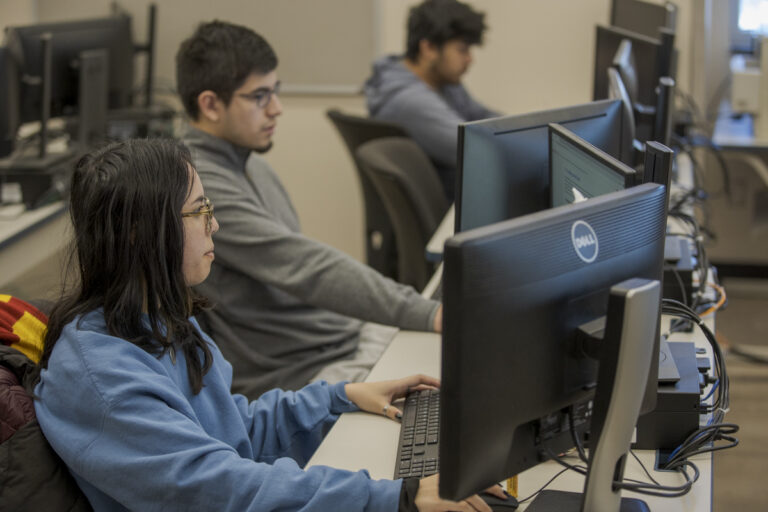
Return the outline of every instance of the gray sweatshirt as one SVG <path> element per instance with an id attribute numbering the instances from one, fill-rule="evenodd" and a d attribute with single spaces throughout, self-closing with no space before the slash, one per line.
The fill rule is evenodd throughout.
<path id="1" fill-rule="evenodd" d="M 446 85 L 437 92 L 404 66 L 402 56 L 389 55 L 381 58 L 374 63 L 372 76 L 366 81 L 364 88 L 369 115 L 374 118 L 399 124 L 420 146 L 435 164 L 445 187 L 449 199 L 453 200 L 453 191 L 457 161 L 457 147 L 458 127 L 460 123 L 493 117 L 499 114 L 474 101 L 462 84 Z"/>
<path id="2" fill-rule="evenodd" d="M 302 235 L 296 213 L 288 195 L 277 176 L 264 159 L 248 150 L 190 127 L 184 140 L 192 152 L 193 161 L 206 193 L 213 203 L 220 230 L 214 235 L 215 257 L 209 278 L 197 288 L 216 305 L 201 317 L 204 327 L 217 343 L 234 370 L 233 390 L 254 399 L 270 388 L 299 389 L 326 364 L 350 355 L 356 349 L 362 320 L 417 330 L 431 330 L 439 303 L 422 298 L 415 290 L 386 278 L 338 250 Z"/>

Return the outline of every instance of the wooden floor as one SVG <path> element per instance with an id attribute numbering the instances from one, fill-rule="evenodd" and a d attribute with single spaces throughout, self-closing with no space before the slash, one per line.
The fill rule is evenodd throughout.
<path id="1" fill-rule="evenodd" d="M 716 453 L 714 459 L 713 510 L 746 512 L 768 511 L 768 421 L 768 364 L 756 362 L 736 352 L 747 352 L 768 360 L 768 280 L 724 280 L 728 298 L 727 308 L 719 312 L 716 319 L 719 340 L 721 344 L 732 348 L 726 356 L 731 391 L 730 398 L 730 411 L 726 416 L 726 421 L 738 424 L 741 429 L 736 435 L 740 441 L 739 447 Z"/>

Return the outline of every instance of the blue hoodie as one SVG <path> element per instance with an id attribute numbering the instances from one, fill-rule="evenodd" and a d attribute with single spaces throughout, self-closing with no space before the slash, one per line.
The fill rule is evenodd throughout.
<path id="1" fill-rule="evenodd" d="M 402 57 L 391 55 L 380 58 L 374 63 L 372 76 L 366 81 L 364 88 L 368 110 L 371 117 L 401 125 L 425 152 L 435 164 L 450 200 L 452 200 L 457 158 L 458 125 L 464 122 L 478 120 L 500 115 L 474 100 L 461 84 L 445 85 L 438 91 L 431 88 L 404 65 Z"/>
<path id="2" fill-rule="evenodd" d="M 184 356 L 170 357 L 169 352 L 158 358 L 131 343 L 107 334 L 103 313 L 94 311 L 66 325 L 36 388 L 36 414 L 45 436 L 69 468 L 95 510 L 141 510 L 292 511 L 296 510 L 397 511 L 402 481 L 372 481 L 366 471 L 351 472 L 320 466 L 302 469 L 340 413 L 358 409 L 346 397 L 343 383 L 332 386 L 318 382 L 295 392 L 269 391 L 250 404 L 244 396 L 231 394 L 232 368 L 205 334 L 213 355 L 213 365 L 204 377 L 204 387 L 198 395 L 191 392 Z"/>

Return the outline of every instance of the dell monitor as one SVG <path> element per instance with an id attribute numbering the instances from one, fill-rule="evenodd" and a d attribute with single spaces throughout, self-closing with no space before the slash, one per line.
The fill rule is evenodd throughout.
<path id="1" fill-rule="evenodd" d="M 625 137 L 623 108 L 620 102 L 604 100 L 580 105 L 536 112 L 528 114 L 495 118 L 461 124 L 459 128 L 459 145 L 455 228 L 457 232 L 467 230 L 539 211 L 550 207 L 548 168 L 548 123 L 559 123 L 607 153 L 624 161 L 632 156 L 631 140 Z"/>
<path id="2" fill-rule="evenodd" d="M 653 398 L 642 410 L 651 410 L 656 402 L 660 305 L 658 294 L 635 318 L 638 322 L 622 322 L 621 307 L 609 299 L 613 287 L 630 279 L 661 280 L 666 225 L 665 186 L 645 184 L 458 234 L 446 241 L 443 286 L 444 314 L 440 403 L 440 496 L 450 499 L 462 499 L 569 449 L 590 430 L 590 478 L 605 489 L 613 488 L 614 472 L 623 458 L 617 454 L 607 465 L 596 462 L 604 435 L 622 434 L 619 453 L 625 455 L 644 396 Z M 621 429 L 602 430 L 606 420 L 605 399 L 612 399 L 612 382 L 630 387 L 616 407 L 625 423 Z M 615 335 L 618 326 L 640 337 L 631 345 L 644 355 L 626 366 L 616 359 L 614 351 L 625 349 L 624 337 Z M 640 372 L 627 381 L 625 372 Z M 601 341 L 599 332 L 601 323 L 606 327 Z"/>
<path id="3" fill-rule="evenodd" d="M 663 28 L 675 31 L 676 27 L 677 7 L 671 2 L 660 3 L 642 0 L 613 0 L 612 4 L 610 25 L 654 38 L 658 38 L 658 29 Z"/>
<path id="4" fill-rule="evenodd" d="M 551 206 L 556 207 L 628 188 L 636 184 L 635 170 L 615 159 L 558 124 L 549 124 L 549 165 L 551 200 Z"/>

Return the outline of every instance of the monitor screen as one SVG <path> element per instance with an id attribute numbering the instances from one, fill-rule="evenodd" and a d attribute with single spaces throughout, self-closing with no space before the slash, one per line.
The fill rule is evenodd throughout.
<path id="1" fill-rule="evenodd" d="M 635 171 L 582 139 L 558 124 L 549 124 L 549 133 L 551 206 L 556 207 L 624 189 L 635 185 Z"/>
<path id="2" fill-rule="evenodd" d="M 611 25 L 651 37 L 657 38 L 660 27 L 676 30 L 676 6 L 669 2 L 663 4 L 644 0 L 613 0 L 611 14 Z"/>
<path id="3" fill-rule="evenodd" d="M 599 361 L 584 355 L 579 342 L 579 328 L 606 316 L 610 287 L 630 278 L 661 280 L 666 223 L 665 186 L 645 184 L 580 202 L 457 234 L 446 242 L 443 285 L 444 314 L 440 433 L 440 496 L 459 500 L 546 460 L 548 450 L 558 454 L 575 445 L 568 426 L 571 420 L 580 436 L 588 429 Z M 647 322 L 655 328 L 651 361 L 647 387 L 637 389 L 648 399 L 643 410 L 655 408 L 658 368 L 658 338 L 660 313 L 657 304 L 656 318 L 651 314 Z"/>
<path id="4" fill-rule="evenodd" d="M 624 136 L 624 114 L 620 101 L 605 100 L 585 104 L 513 116 L 502 117 L 461 124 L 459 128 L 459 163 L 457 177 L 456 216 L 456 231 L 463 231 L 543 210 L 550 207 L 548 151 L 548 123 L 559 123 L 607 153 L 624 161 L 632 157 L 632 148 Z"/>

